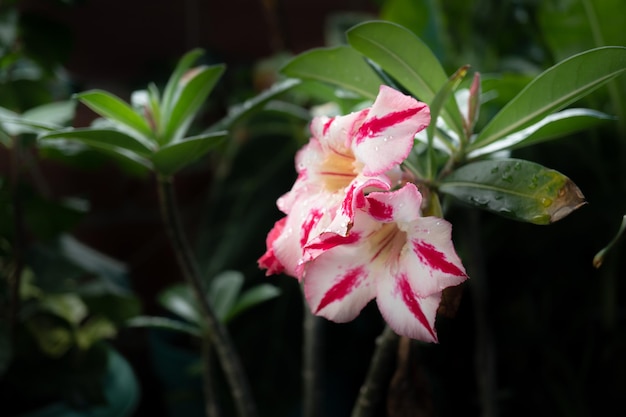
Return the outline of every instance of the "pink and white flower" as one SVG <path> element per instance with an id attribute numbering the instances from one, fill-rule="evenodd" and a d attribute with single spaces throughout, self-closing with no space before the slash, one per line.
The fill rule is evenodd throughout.
<path id="1" fill-rule="evenodd" d="M 276 224 L 267 241 L 267 251 L 259 260 L 259 265 L 267 270 L 268 274 L 282 272 L 297 278 L 301 277 L 302 265 L 313 258 L 313 251 L 305 253 L 304 249 L 308 243 L 323 233 L 330 233 L 340 236 L 347 236 L 353 224 L 357 202 L 364 197 L 365 193 L 374 190 L 389 190 L 399 184 L 401 174 L 400 165 L 408 155 L 414 143 L 415 134 L 425 128 L 430 122 L 430 113 L 426 105 L 387 86 L 382 86 L 372 107 L 348 115 L 333 117 L 316 117 L 311 124 L 312 139 L 296 155 L 296 168 L 298 177 L 292 189 L 278 200 L 277 205 L 287 216 Z"/>
<path id="2" fill-rule="evenodd" d="M 371 192 L 362 200 L 362 207 L 355 212 L 354 226 L 348 235 L 344 236 L 331 233 L 324 233 L 308 244 L 307 249 L 319 251 L 318 255 L 304 265 L 302 277 L 305 295 L 313 313 L 337 322 L 346 322 L 355 318 L 374 297 L 385 320 L 396 333 L 424 341 L 437 342 L 437 337 L 434 324 L 443 289 L 459 284 L 467 278 L 465 270 L 454 249 L 451 237 L 451 225 L 443 219 L 432 217 L 420 217 L 419 210 L 422 197 L 415 185 L 408 183 L 398 190 L 386 192 Z"/>

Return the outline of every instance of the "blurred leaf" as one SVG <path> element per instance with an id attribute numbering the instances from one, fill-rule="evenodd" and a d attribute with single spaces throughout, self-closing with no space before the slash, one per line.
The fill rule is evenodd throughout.
<path id="1" fill-rule="evenodd" d="M 51 314 L 61 318 L 73 325 L 78 326 L 87 317 L 88 311 L 86 306 L 82 299 L 78 295 L 70 293 L 65 293 L 63 294 L 44 294 L 44 296 L 39 302 L 37 310 Z"/>
<path id="2" fill-rule="evenodd" d="M 30 319 L 26 322 L 26 326 L 30 333 L 35 339 L 40 350 L 46 355 L 54 358 L 58 358 L 64 355 L 74 344 L 74 334 L 73 330 L 68 323 L 65 323 L 55 317 L 44 315 L 39 315 Z"/>
<path id="3" fill-rule="evenodd" d="M 578 132 L 587 129 L 595 127 L 615 119 L 608 115 L 594 110 L 586 109 L 571 108 L 555 113 L 551 114 L 534 124 L 520 131 L 511 134 L 489 145 L 477 149 L 469 154 L 470 158 L 495 152 L 506 149 L 516 149 L 532 145 L 551 140 Z"/>
<path id="4" fill-rule="evenodd" d="M 163 133 L 164 143 L 171 143 L 181 139 L 184 135 L 200 107 L 204 102 L 225 70 L 225 65 L 217 65 L 215 66 L 194 68 L 182 78 L 175 93 L 175 100 L 170 114 L 164 120 L 167 124 Z"/>
<path id="5" fill-rule="evenodd" d="M 204 328 L 204 322 L 200 313 L 193 295 L 189 287 L 184 284 L 177 284 L 169 287 L 163 291 L 158 296 L 158 300 L 161 305 L 169 311 L 195 325 L 200 328 Z"/>
<path id="6" fill-rule="evenodd" d="M 509 159 L 473 162 L 461 167 L 442 180 L 438 191 L 452 196 L 469 205 L 487 210 L 511 219 L 539 224 L 549 224 L 561 219 L 585 203 L 583 195 L 575 184 L 568 178 L 558 172 L 529 161 Z"/>
<path id="7" fill-rule="evenodd" d="M 156 171 L 163 175 L 169 176 L 200 158 L 221 143 L 228 133 L 220 130 L 220 132 L 213 132 L 186 138 L 180 141 L 168 144 L 157 151 L 152 157 L 152 161 Z"/>
<path id="8" fill-rule="evenodd" d="M 169 79 L 165 87 L 161 103 L 161 114 L 164 120 L 168 120 L 175 104 L 177 92 L 179 92 L 179 85 L 183 77 L 187 71 L 204 52 L 202 49 L 197 48 L 188 52 L 178 61 L 177 65 Z"/>
<path id="9" fill-rule="evenodd" d="M 215 131 L 229 129 L 234 125 L 242 120 L 246 117 L 256 112 L 271 100 L 297 86 L 301 84 L 301 81 L 296 79 L 288 79 L 275 84 L 270 88 L 250 99 L 229 109 L 227 116 L 219 121 L 208 130 L 211 131 Z"/>
<path id="10" fill-rule="evenodd" d="M 66 130 L 58 130 L 54 132 L 41 135 L 38 140 L 57 139 L 67 139 L 79 141 L 85 144 L 98 147 L 100 145 L 107 147 L 117 147 L 139 155 L 144 157 L 148 157 L 153 153 L 152 150 L 155 147 L 147 147 L 145 143 L 132 136 L 114 129 L 77 128 L 75 129 L 71 128 Z"/>
<path id="11" fill-rule="evenodd" d="M 94 111 L 99 115 L 114 122 L 119 129 L 126 132 L 134 137 L 137 141 L 142 142 L 146 148 L 155 148 L 151 140 L 153 133 L 145 119 L 133 110 L 131 106 L 122 100 L 108 92 L 100 90 L 91 90 L 74 95 L 78 99 Z"/>
<path id="12" fill-rule="evenodd" d="M 53 125 L 62 126 L 73 120 L 76 108 L 76 102 L 72 100 L 65 101 L 61 101 L 44 104 L 30 109 L 22 113 L 22 118 L 25 120 Z"/>
<path id="13" fill-rule="evenodd" d="M 419 100 L 431 104 L 437 93 L 449 79 L 438 60 L 426 44 L 408 30 L 398 25 L 387 22 L 367 22 L 356 26 L 347 32 L 348 41 L 352 47 L 376 63 Z M 462 117 L 454 100 L 449 100 L 445 103 L 442 116 L 450 128 L 454 130 L 460 138 L 464 133 Z"/>
<path id="14" fill-rule="evenodd" d="M 444 21 L 444 16 L 440 8 L 440 2 L 436 0 L 417 1 L 411 0 L 385 0 L 381 8 L 380 15 L 382 20 L 396 23 L 410 30 L 432 48 L 437 55 L 441 56 L 445 51 L 448 44 L 447 35 L 448 31 Z"/>
<path id="15" fill-rule="evenodd" d="M 215 313 L 218 318 L 223 322 L 234 306 L 244 282 L 244 277 L 242 273 L 237 271 L 224 271 L 213 278 L 208 289 L 208 295 Z"/>
<path id="16" fill-rule="evenodd" d="M 605 0 L 601 1 L 579 0 L 571 0 L 567 1 L 550 1 L 538 3 L 538 16 L 544 37 L 555 57 L 559 61 L 582 51 L 596 47 L 611 45 L 626 45 L 626 32 L 623 27 L 623 15 L 615 12 L 623 6 L 623 0 Z"/>
<path id="17" fill-rule="evenodd" d="M 81 350 L 87 350 L 94 344 L 105 339 L 113 338 L 117 334 L 117 329 L 111 321 L 104 317 L 100 316 L 92 316 L 85 321 L 78 329 L 76 335 L 76 343 Z"/>
<path id="18" fill-rule="evenodd" d="M 619 240 L 626 230 L 626 215 L 623 215 L 622 222 L 614 238 L 602 249 L 594 256 L 593 260 L 593 264 L 595 268 L 600 268 L 603 263 L 604 259 L 609 251 L 617 244 Z"/>
<path id="19" fill-rule="evenodd" d="M 140 316 L 132 318 L 126 322 L 127 326 L 132 327 L 140 327 L 157 328 L 175 331 L 185 333 L 197 337 L 202 337 L 202 330 L 196 326 L 185 323 L 180 321 L 162 317 Z"/>
<path id="20" fill-rule="evenodd" d="M 356 52 L 351 48 L 346 46 L 338 46 L 340 47 L 312 49 L 295 57 L 281 69 L 281 72 L 291 77 L 314 80 L 332 84 L 347 90 L 353 91 L 365 98 L 375 99 L 382 83 L 360 54 Z"/>
<path id="21" fill-rule="evenodd" d="M 500 111 L 491 120 L 479 134 L 469 148 L 473 150 L 490 144 L 535 123 L 544 117 L 568 105 L 606 83 L 613 78 L 626 71 L 626 47 L 603 47 L 584 52 L 574 56 L 551 67 L 535 78 L 514 98 Z"/>
<path id="22" fill-rule="evenodd" d="M 225 323 L 233 319 L 240 314 L 261 303 L 267 301 L 280 295 L 280 290 L 274 286 L 267 284 L 260 284 L 244 292 L 229 312 L 229 313 L 224 319 Z"/>

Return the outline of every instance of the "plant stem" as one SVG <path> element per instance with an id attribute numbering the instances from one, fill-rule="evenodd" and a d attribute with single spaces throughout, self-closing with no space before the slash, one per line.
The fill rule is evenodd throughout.
<path id="1" fill-rule="evenodd" d="M 240 360 L 230 336 L 225 327 L 216 316 L 206 294 L 200 272 L 193 254 L 185 236 L 176 204 L 172 178 L 158 175 L 157 185 L 160 201 L 160 206 L 167 233 L 169 237 L 184 277 L 194 293 L 201 312 L 204 317 L 212 344 L 215 348 L 220 363 L 230 387 L 235 407 L 240 417 L 257 417 L 256 407 Z M 205 378 L 210 378 L 210 375 L 205 375 Z M 210 369 L 210 365 L 205 368 Z"/>
<path id="2" fill-rule="evenodd" d="M 209 337 L 205 336 L 202 341 L 202 366 L 204 374 L 203 389 L 205 400 L 205 409 L 207 417 L 219 417 L 221 414 L 216 398 L 212 377 L 212 367 L 213 351 L 211 342 Z"/>
<path id="3" fill-rule="evenodd" d="M 304 338 L 303 345 L 303 353 L 304 363 L 302 372 L 303 388 L 303 417 L 316 417 L 321 416 L 320 410 L 322 401 L 322 395 L 321 382 L 322 378 L 321 371 L 322 367 L 321 352 L 321 348 L 323 343 L 322 320 L 311 313 L 307 304 L 304 302 L 304 310 L 303 333 Z"/>
<path id="4" fill-rule="evenodd" d="M 14 340 L 20 306 L 20 296 L 21 278 L 24 266 L 23 254 L 24 248 L 25 228 L 23 214 L 23 207 L 20 188 L 21 152 L 22 154 L 21 143 L 16 135 L 12 139 L 12 148 L 10 154 L 10 172 L 11 194 L 13 209 L 14 235 L 13 250 L 13 255 L 14 265 L 9 283 L 11 296 L 10 300 L 9 323 L 9 333 L 12 340 Z"/>
<path id="5" fill-rule="evenodd" d="M 399 340 L 399 336 L 387 326 L 375 342 L 377 346 L 372 358 L 366 379 L 360 390 L 358 397 L 352 412 L 351 417 L 372 417 L 376 415 L 377 408 L 386 390 L 389 381 L 394 371 L 392 363 L 396 357 Z"/>

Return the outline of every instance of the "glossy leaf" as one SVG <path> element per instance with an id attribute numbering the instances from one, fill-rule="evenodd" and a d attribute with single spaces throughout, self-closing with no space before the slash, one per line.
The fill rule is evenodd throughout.
<path id="1" fill-rule="evenodd" d="M 120 129 L 129 130 L 137 134 L 136 138 L 149 146 L 147 143 L 153 134 L 145 119 L 140 115 L 128 104 L 117 97 L 105 91 L 99 90 L 90 90 L 76 95 L 77 98 L 99 115 L 111 121 L 116 122 Z"/>
<path id="2" fill-rule="evenodd" d="M 448 78 L 441 65 L 428 46 L 410 31 L 398 25 L 387 22 L 367 22 L 354 27 L 347 32 L 347 37 L 350 45 L 355 49 L 376 63 L 386 72 L 418 99 L 429 104 L 433 101 L 437 93 L 447 82 Z M 461 137 L 464 133 L 462 117 L 455 100 L 449 100 L 445 104 L 442 116 L 448 125 Z"/>
<path id="3" fill-rule="evenodd" d="M 487 160 L 471 163 L 461 167 L 445 178 L 440 184 L 439 191 L 470 205 L 487 210 L 512 219 L 539 224 L 549 224 L 561 219 L 585 203 L 582 193 L 572 181 L 560 173 L 529 161 L 510 159 Z"/>
<path id="4" fill-rule="evenodd" d="M 282 68 L 281 72 L 291 77 L 314 80 L 329 83 L 356 93 L 365 98 L 374 100 L 382 83 L 360 54 L 356 52 L 351 48 L 344 46 L 313 49 L 297 56 Z"/>
<path id="5" fill-rule="evenodd" d="M 96 146 L 100 144 L 104 146 L 115 147 L 121 148 L 145 157 L 151 156 L 153 147 L 146 147 L 144 142 L 139 141 L 134 137 L 120 131 L 112 129 L 77 128 L 75 129 L 59 130 L 52 133 L 45 134 L 39 137 L 40 140 L 55 139 L 68 139 L 78 141 L 89 145 Z"/>
<path id="6" fill-rule="evenodd" d="M 190 70 L 179 82 L 178 87 L 175 91 L 173 106 L 170 112 L 164 120 L 167 124 L 163 134 L 165 143 L 169 143 L 181 139 L 184 135 L 197 112 L 208 96 L 223 73 L 225 69 L 225 65 L 218 65 L 209 67 L 201 67 Z"/>
<path id="7" fill-rule="evenodd" d="M 280 290 L 274 286 L 267 284 L 260 284 L 244 292 L 225 318 L 225 321 L 228 321 L 251 308 L 261 303 L 274 298 L 280 295 Z"/>
<path id="8" fill-rule="evenodd" d="M 490 144 L 535 123 L 544 117 L 570 104 L 626 71 L 626 47 L 604 47 L 583 52 L 557 64 L 536 77 L 515 97 L 503 108 L 498 112 L 478 135 L 475 141 L 470 145 L 470 149 L 476 149 Z"/>
<path id="9" fill-rule="evenodd" d="M 516 132 L 493 143 L 487 146 L 479 148 L 468 155 L 471 157 L 475 157 L 507 149 L 516 149 L 555 139 L 587 129 L 595 127 L 615 119 L 607 114 L 593 110 L 587 109 L 572 108 L 548 115 L 538 122 L 520 131 Z"/>
<path id="10" fill-rule="evenodd" d="M 16 135 L 26 133 L 37 133 L 55 130 L 61 128 L 68 122 L 72 120 L 74 116 L 76 104 L 74 101 L 60 101 L 46 104 L 30 109 L 22 114 L 19 114 L 4 108 L 0 108 L 0 126 L 11 135 Z"/>
<path id="11" fill-rule="evenodd" d="M 130 327 L 141 327 L 156 328 L 168 330 L 185 333 L 197 337 L 202 337 L 202 330 L 197 326 L 176 320 L 163 317 L 143 316 L 137 316 L 127 321 L 126 325 Z"/>
<path id="12" fill-rule="evenodd" d="M 222 142 L 222 140 L 226 137 L 227 133 L 223 131 L 219 132 L 213 132 L 197 136 L 190 137 L 180 141 L 166 145 L 160 149 L 152 156 L 152 160 L 155 170 L 163 175 L 171 175 L 205 155 L 208 152 Z"/>
<path id="13" fill-rule="evenodd" d="M 158 296 L 159 303 L 170 312 L 175 314 L 191 323 L 203 328 L 204 327 L 202 316 L 198 308 L 193 294 L 188 286 L 183 284 L 179 284 L 177 285 L 173 285 L 161 292 Z"/>
<path id="14" fill-rule="evenodd" d="M 244 278 L 243 274 L 237 271 L 225 271 L 214 277 L 208 289 L 208 295 L 215 313 L 218 318 L 223 322 L 235 304 L 244 283 Z"/>

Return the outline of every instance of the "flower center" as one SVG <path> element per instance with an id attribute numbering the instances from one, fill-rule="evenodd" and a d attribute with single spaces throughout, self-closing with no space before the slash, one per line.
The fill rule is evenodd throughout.
<path id="1" fill-rule="evenodd" d="M 319 173 L 322 177 L 324 186 L 328 191 L 333 192 L 339 191 L 345 189 L 357 175 L 357 170 L 355 166 L 356 161 L 351 150 L 347 149 L 341 150 L 337 150 L 332 148 L 326 153 L 326 157 L 321 164 Z"/>
<path id="2" fill-rule="evenodd" d="M 379 257 L 386 263 L 398 258 L 402 249 L 407 241 L 407 233 L 399 229 L 396 223 L 386 223 L 379 229 L 370 236 L 370 240 L 374 254 L 370 261 L 373 262 Z"/>

